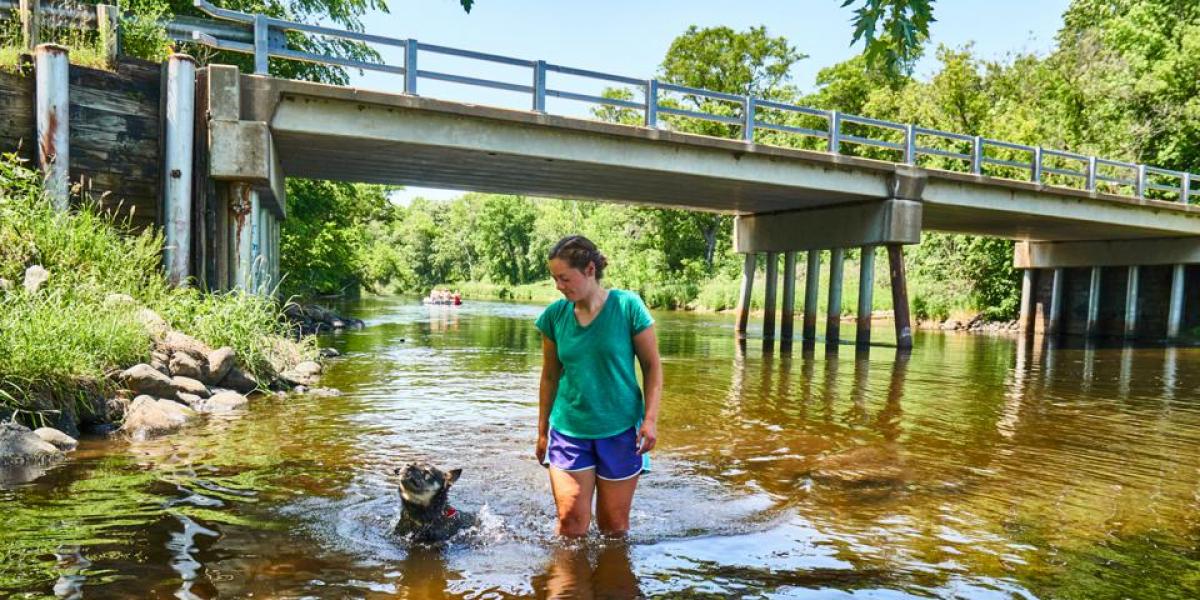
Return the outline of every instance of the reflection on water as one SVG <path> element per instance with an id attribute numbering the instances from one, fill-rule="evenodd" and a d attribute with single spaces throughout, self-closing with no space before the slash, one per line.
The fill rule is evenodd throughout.
<path id="1" fill-rule="evenodd" d="M 424 306 L 403 300 L 372 300 L 347 308 L 368 321 L 368 329 L 326 339 L 346 355 L 330 366 L 326 382 L 346 392 L 332 399 L 303 396 L 257 400 L 247 418 L 211 420 L 184 435 L 138 443 L 86 439 L 73 460 L 32 481 L 17 473 L 0 490 L 0 596 L 78 598 L 310 597 L 315 598 L 618 598 L 648 596 L 879 598 L 1200 598 L 1200 410 L 1200 350 L 1061 345 L 967 334 L 920 333 L 911 356 L 887 347 L 790 348 L 735 343 L 730 317 L 681 313 L 658 314 L 666 383 L 655 472 L 645 477 L 634 504 L 631 538 L 563 545 L 553 537 L 553 505 L 545 472 L 533 459 L 540 342 L 531 324 L 539 306 L 480 302 L 457 308 Z M 414 460 L 465 471 L 452 493 L 452 505 L 478 515 L 480 524 L 443 548 L 409 548 L 389 534 L 399 504 L 393 469 Z"/>

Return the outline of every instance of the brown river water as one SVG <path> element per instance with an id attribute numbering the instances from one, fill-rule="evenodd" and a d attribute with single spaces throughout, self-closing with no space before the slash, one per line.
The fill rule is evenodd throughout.
<path id="1" fill-rule="evenodd" d="M 666 383 L 654 469 L 640 481 L 629 540 L 556 541 L 548 477 L 533 458 L 540 343 L 532 322 L 540 306 L 476 301 L 460 308 L 424 307 L 408 299 L 371 299 L 344 308 L 367 322 L 367 329 L 322 340 L 346 355 L 329 363 L 324 384 L 344 391 L 340 397 L 259 398 L 246 416 L 210 420 L 182 434 L 147 443 L 86 439 L 73 459 L 31 483 L 0 486 L 0 598 L 516 598 L 533 597 L 1106 599 L 1200 598 L 1200 349 L 1056 347 L 1004 337 L 919 332 L 910 357 L 882 345 L 863 355 L 844 345 L 838 353 L 765 351 L 754 334 L 743 349 L 734 341 L 732 315 L 656 313 Z M 464 471 L 451 502 L 479 517 L 479 526 L 440 548 L 414 548 L 389 533 L 399 505 L 394 469 L 416 459 Z"/>

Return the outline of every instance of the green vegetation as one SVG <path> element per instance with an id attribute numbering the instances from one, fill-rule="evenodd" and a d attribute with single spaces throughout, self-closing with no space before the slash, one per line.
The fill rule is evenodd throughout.
<path id="1" fill-rule="evenodd" d="M 81 384 L 103 386 L 107 373 L 148 359 L 152 340 L 140 314 L 144 307 L 156 312 L 174 328 L 215 346 L 229 345 L 237 351 L 243 365 L 259 376 L 269 375 L 297 357 L 313 354 L 310 343 L 298 346 L 284 339 L 288 332 L 276 300 L 236 292 L 212 295 L 169 286 L 159 267 L 162 238 L 151 230 L 135 236 L 126 226 L 99 212 L 85 197 L 77 210 L 59 212 L 44 198 L 40 173 L 26 168 L 14 154 L 0 156 L 0 278 L 6 281 L 0 291 L 0 406 L 27 408 L 36 396 L 49 394 L 59 399 L 70 398 Z M 22 286 L 27 268 L 38 264 L 50 272 L 48 281 L 33 294 Z M 132 302 L 113 294 L 128 295 Z"/>

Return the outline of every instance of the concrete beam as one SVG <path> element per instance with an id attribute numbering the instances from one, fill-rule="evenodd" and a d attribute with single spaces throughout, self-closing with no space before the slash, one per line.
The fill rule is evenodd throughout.
<path id="1" fill-rule="evenodd" d="M 918 201 L 891 199 L 844 206 L 838 206 L 780 213 L 738 216 L 735 222 L 735 247 L 738 252 L 790 251 L 895 244 L 914 244 L 920 241 L 922 206 Z"/>
<path id="2" fill-rule="evenodd" d="M 1019 269 L 1109 266 L 1200 264 L 1200 237 L 1078 242 L 1018 242 L 1014 249 L 1014 265 Z"/>

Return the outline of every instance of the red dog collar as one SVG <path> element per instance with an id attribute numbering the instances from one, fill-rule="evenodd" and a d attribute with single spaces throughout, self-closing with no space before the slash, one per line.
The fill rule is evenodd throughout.
<path id="1" fill-rule="evenodd" d="M 457 510 L 451 507 L 447 507 L 446 511 L 445 512 L 445 517 L 449 518 L 453 518 L 457 514 Z"/>

